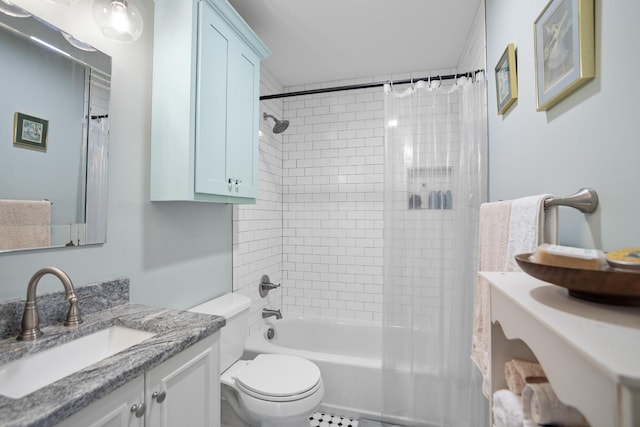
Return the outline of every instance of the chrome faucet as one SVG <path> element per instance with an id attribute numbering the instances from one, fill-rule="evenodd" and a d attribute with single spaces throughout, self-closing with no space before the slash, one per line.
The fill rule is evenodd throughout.
<path id="1" fill-rule="evenodd" d="M 262 318 L 266 318 L 274 316 L 278 319 L 282 319 L 282 315 L 280 309 L 276 310 L 264 308 L 262 311 Z"/>
<path id="2" fill-rule="evenodd" d="M 71 304 L 64 325 L 67 326 L 77 326 L 82 322 L 73 285 L 68 275 L 63 271 L 54 267 L 46 267 L 39 270 L 33 275 L 28 284 L 26 302 L 22 322 L 22 330 L 17 339 L 29 341 L 34 340 L 43 334 L 39 328 L 39 322 L 36 303 L 36 289 L 39 282 L 42 277 L 47 274 L 51 274 L 57 277 L 63 284 L 66 294 L 66 299 Z"/>

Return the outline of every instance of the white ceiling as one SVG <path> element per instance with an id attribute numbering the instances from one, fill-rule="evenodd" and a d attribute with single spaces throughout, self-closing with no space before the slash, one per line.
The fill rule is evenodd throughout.
<path id="1" fill-rule="evenodd" d="M 457 67 L 467 36 L 481 0 L 228 0 L 273 53 L 262 64 L 278 82 L 285 87 L 347 79 L 413 72 L 434 70 Z"/>

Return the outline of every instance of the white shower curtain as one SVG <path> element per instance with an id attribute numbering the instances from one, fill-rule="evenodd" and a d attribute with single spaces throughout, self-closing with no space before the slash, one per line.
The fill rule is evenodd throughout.
<path id="1" fill-rule="evenodd" d="M 108 159 L 109 125 L 109 110 L 110 76 L 92 69 L 90 80 L 91 104 L 90 111 L 93 117 L 88 120 L 89 126 L 89 134 L 86 159 L 88 166 L 87 170 L 86 211 L 86 234 L 85 239 L 87 244 L 102 243 L 106 240 Z"/>
<path id="2" fill-rule="evenodd" d="M 486 143 L 486 86 L 481 74 L 473 79 L 464 77 L 448 84 L 438 81 L 416 83 L 410 88 L 400 92 L 389 85 L 385 85 L 385 145 L 383 347 L 384 414 L 393 422 L 405 425 L 427 426 L 476 427 L 488 424 L 487 405 L 481 393 L 481 380 L 472 365 L 470 351 L 474 285 L 476 272 L 477 224 L 480 203 L 485 199 Z"/>
<path id="3" fill-rule="evenodd" d="M 87 161 L 89 166 L 87 176 L 86 223 L 86 243 L 100 243 L 106 240 L 107 187 L 108 155 L 108 138 L 109 120 L 107 116 L 102 118 L 91 120 L 89 132 L 91 143 L 88 148 L 88 152 Z"/>

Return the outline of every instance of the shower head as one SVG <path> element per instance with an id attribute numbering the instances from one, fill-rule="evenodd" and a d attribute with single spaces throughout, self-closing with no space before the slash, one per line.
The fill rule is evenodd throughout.
<path id="1" fill-rule="evenodd" d="M 282 120 L 282 121 L 277 119 L 273 116 L 266 113 L 263 113 L 263 118 L 265 121 L 269 117 L 273 119 L 275 123 L 275 124 L 273 128 L 273 133 L 278 134 L 283 132 L 287 129 L 289 125 L 289 121 L 287 120 Z"/>

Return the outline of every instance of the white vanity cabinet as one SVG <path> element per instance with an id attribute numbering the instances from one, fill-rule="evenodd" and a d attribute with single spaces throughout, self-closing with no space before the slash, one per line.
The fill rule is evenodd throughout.
<path id="1" fill-rule="evenodd" d="M 536 279 L 523 273 L 491 273 L 483 272 L 483 276 L 490 282 L 491 316 L 491 369 L 492 393 L 497 390 L 507 388 L 504 376 L 504 363 L 514 358 L 540 362 L 557 397 L 566 404 L 578 408 L 593 427 L 640 427 L 640 310 L 636 307 L 626 307 L 594 303 L 570 297 L 565 289 Z"/>
<path id="2" fill-rule="evenodd" d="M 145 373 L 145 400 L 147 407 L 145 426 L 161 427 L 188 426 L 199 427 L 218 426 L 220 422 L 219 341 L 219 332 L 215 332 L 215 342 L 206 342 L 197 344 Z"/>
<path id="3" fill-rule="evenodd" d="M 193 427 L 219 427 L 220 419 L 219 351 L 219 331 L 211 336 L 188 348 L 121 387 L 91 404 L 57 425 L 63 427 L 169 427 L 183 425 Z"/>
<path id="4" fill-rule="evenodd" d="M 121 387 L 115 391 L 94 402 L 85 408 L 58 424 L 57 427 L 144 427 L 144 417 L 136 417 L 132 410 L 134 406 L 137 408 L 144 402 L 144 376 L 140 376 Z"/>
<path id="5" fill-rule="evenodd" d="M 231 203 L 254 203 L 257 196 L 258 174 L 258 145 L 260 62 L 271 53 L 226 0 L 155 0 L 154 30 L 150 188 L 152 201 L 185 200 Z"/>

